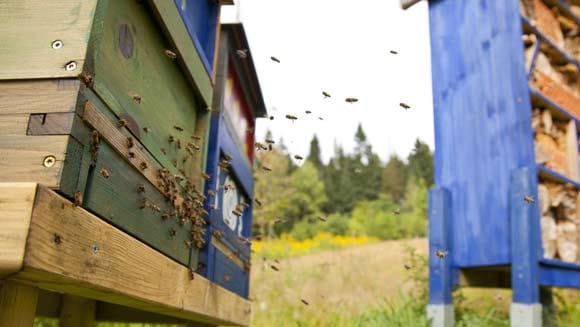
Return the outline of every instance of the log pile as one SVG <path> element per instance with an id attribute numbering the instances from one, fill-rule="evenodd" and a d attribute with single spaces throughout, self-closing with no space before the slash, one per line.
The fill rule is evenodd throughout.
<path id="1" fill-rule="evenodd" d="M 569 171 L 568 162 L 566 154 L 567 139 L 566 129 L 567 123 L 553 120 L 551 113 L 548 109 L 535 108 L 532 115 L 532 126 L 534 133 L 534 139 L 536 163 L 542 164 L 554 171 L 564 175 L 569 175 Z"/>
<path id="2" fill-rule="evenodd" d="M 573 185 L 550 182 L 545 181 L 539 184 L 538 191 L 541 215 L 541 227 L 542 243 L 544 251 L 544 257 L 550 259 L 559 259 L 566 262 L 579 262 L 580 232 L 579 224 L 580 220 L 577 214 L 578 200 L 579 202 L 578 192 Z"/>

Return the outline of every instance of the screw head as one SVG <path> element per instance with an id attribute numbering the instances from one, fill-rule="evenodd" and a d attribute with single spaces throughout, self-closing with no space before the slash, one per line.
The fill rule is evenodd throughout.
<path id="1" fill-rule="evenodd" d="M 56 162 L 56 157 L 52 155 L 48 155 L 50 156 L 46 156 L 43 161 L 43 166 L 49 168 L 53 166 Z"/>
<path id="2" fill-rule="evenodd" d="M 66 64 L 65 69 L 65 70 L 70 71 L 76 70 L 77 66 L 77 65 L 76 61 L 70 61 L 70 62 Z"/>
<path id="3" fill-rule="evenodd" d="M 63 44 L 64 43 L 60 40 L 57 40 L 53 41 L 51 45 L 53 49 L 57 49 L 55 50 L 62 48 Z"/>

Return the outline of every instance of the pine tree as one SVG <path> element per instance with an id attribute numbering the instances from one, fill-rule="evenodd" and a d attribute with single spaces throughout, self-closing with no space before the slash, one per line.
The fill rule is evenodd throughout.
<path id="1" fill-rule="evenodd" d="M 414 144 L 414 148 L 408 158 L 409 169 L 411 174 L 418 179 L 422 179 L 425 183 L 426 187 L 430 187 L 433 183 L 433 156 L 431 151 L 428 145 L 420 140 L 418 138 Z"/>
<path id="2" fill-rule="evenodd" d="M 386 194 L 389 195 L 394 203 L 401 204 L 404 197 L 407 179 L 407 167 L 403 161 L 395 154 L 390 156 L 390 157 L 388 162 L 382 172 L 381 191 Z"/>
<path id="3" fill-rule="evenodd" d="M 312 163 L 317 169 L 321 169 L 323 165 L 321 158 L 321 152 L 318 138 L 317 137 L 315 133 L 310 143 L 310 150 L 308 156 L 306 160 Z"/>

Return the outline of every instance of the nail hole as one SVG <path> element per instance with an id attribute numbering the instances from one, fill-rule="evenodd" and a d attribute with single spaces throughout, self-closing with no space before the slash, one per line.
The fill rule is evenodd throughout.
<path id="1" fill-rule="evenodd" d="M 64 43 L 60 40 L 56 40 L 52 42 L 52 48 L 54 49 L 58 49 L 62 48 L 63 44 Z"/>
<path id="2" fill-rule="evenodd" d="M 99 250 L 99 248 L 97 244 L 93 244 L 92 246 L 92 250 L 91 248 L 93 254 L 97 254 L 97 253 Z"/>
<path id="3" fill-rule="evenodd" d="M 47 156 L 46 156 L 43 161 L 43 166 L 48 168 L 52 167 L 56 163 L 56 159 L 55 156 L 51 155 Z"/>
<path id="4" fill-rule="evenodd" d="M 74 61 L 70 61 L 72 62 L 67 63 L 65 67 L 66 70 L 68 71 L 72 71 L 76 69 L 77 67 L 77 63 Z"/>

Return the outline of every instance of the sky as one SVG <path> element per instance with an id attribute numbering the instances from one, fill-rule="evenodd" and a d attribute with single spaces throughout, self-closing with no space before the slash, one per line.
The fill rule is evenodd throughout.
<path id="1" fill-rule="evenodd" d="M 222 22 L 243 22 L 268 112 L 275 120 L 259 119 L 256 128 L 256 140 L 263 139 L 267 130 L 271 130 L 276 141 L 282 137 L 290 155 L 307 156 L 313 133 L 318 136 L 321 146 L 323 161 L 328 162 L 338 144 L 350 153 L 354 146 L 354 136 L 357 126 L 361 124 L 374 151 L 385 161 L 393 152 L 406 159 L 417 137 L 428 143 L 433 150 L 434 141 L 430 57 L 427 2 L 423 1 L 406 11 L 399 8 L 399 0 L 236 0 L 236 7 L 226 5 L 222 9 Z M 357 103 L 349 104 L 344 101 L 347 96 L 359 99 Z M 292 122 L 284 117 L 288 114 L 297 116 L 298 120 Z M 402 102 L 412 107 L 406 110 L 398 105 Z M 279 58 L 280 64 L 270 60 L 271 55 Z M 324 99 L 322 91 L 330 93 L 332 97 Z M 305 114 L 306 109 L 313 112 L 309 115 Z M 390 54 L 391 49 L 399 54 Z"/>

